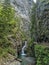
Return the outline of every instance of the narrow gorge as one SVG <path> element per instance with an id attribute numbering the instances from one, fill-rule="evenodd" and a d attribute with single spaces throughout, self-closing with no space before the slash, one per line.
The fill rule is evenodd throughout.
<path id="1" fill-rule="evenodd" d="M 47 0 L 0 0 L 0 65 L 49 65 L 49 1 Z"/>

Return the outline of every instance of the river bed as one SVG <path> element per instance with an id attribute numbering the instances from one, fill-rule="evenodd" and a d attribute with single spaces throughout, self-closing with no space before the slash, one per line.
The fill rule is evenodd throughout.
<path id="1" fill-rule="evenodd" d="M 33 57 L 29 57 L 21 56 L 22 62 L 22 64 L 20 65 L 34 65 L 35 63 L 35 59 Z"/>

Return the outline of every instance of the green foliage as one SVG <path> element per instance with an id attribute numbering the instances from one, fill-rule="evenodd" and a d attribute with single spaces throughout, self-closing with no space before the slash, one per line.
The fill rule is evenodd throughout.
<path id="1" fill-rule="evenodd" d="M 37 33 L 37 26 L 36 15 L 36 10 L 37 6 L 34 2 L 33 6 L 30 19 L 31 19 L 31 36 L 33 41 L 36 41 Z"/>
<path id="2" fill-rule="evenodd" d="M 0 9 L 0 44 L 1 48 L 3 46 L 7 47 L 5 46 L 8 45 L 8 41 L 7 36 L 8 35 L 12 33 L 12 29 L 13 29 L 15 25 L 15 21 L 13 25 L 13 23 L 10 23 L 14 21 L 14 9 L 9 5 L 10 6 L 2 5 Z"/>
<path id="3" fill-rule="evenodd" d="M 37 62 L 37 64 L 35 65 L 49 65 L 49 48 L 45 46 L 39 45 L 35 45 L 35 54 Z"/>
<path id="4" fill-rule="evenodd" d="M 13 45 L 9 39 L 8 36 L 11 35 L 15 36 L 15 32 L 14 34 L 15 30 L 13 33 L 13 29 L 17 28 L 16 27 L 15 13 L 14 9 L 10 4 L 9 0 L 5 0 L 5 2 L 4 3 L 0 5 L 0 56 L 2 57 L 6 56 L 4 57 L 8 57 L 5 55 L 8 55 L 8 53 L 12 53 L 10 54 L 15 55 L 15 49 L 14 51 Z"/>
<path id="5" fill-rule="evenodd" d="M 40 1 L 41 0 L 37 1 L 37 4 L 34 4 L 33 9 L 32 7 L 31 20 L 31 24 L 32 24 L 31 29 L 31 33 L 32 39 L 33 37 L 35 41 L 40 41 L 38 42 L 42 41 L 43 43 L 43 41 L 47 42 L 48 41 L 49 43 L 49 1 L 47 0 L 42 0 Z"/>
<path id="6" fill-rule="evenodd" d="M 46 45 L 45 46 L 40 45 L 41 43 L 39 45 L 33 45 L 33 42 L 43 42 L 44 41 L 44 42 L 49 42 L 49 1 L 48 0 L 39 0 L 37 1 L 37 4 L 34 4 L 33 9 L 32 9 L 32 13 L 31 13 L 31 24 L 33 25 L 31 26 L 31 36 L 33 41 L 31 47 L 29 46 L 30 50 L 31 50 L 31 53 L 30 54 L 32 53 L 32 56 L 34 54 L 33 51 L 35 52 L 35 57 L 36 57 L 36 65 L 49 65 L 49 48 L 48 47 L 46 47 Z M 33 50 L 34 47 L 34 50 Z M 49 43 L 48 43 L 49 44 Z M 32 47 L 32 48 L 31 48 Z"/>
<path id="7" fill-rule="evenodd" d="M 15 12 L 14 9 L 10 4 L 10 0 L 5 0 L 3 4 L 0 4 L 0 56 L 3 57 L 7 57 L 9 52 L 10 54 L 15 55 L 16 53 L 15 48 L 14 50 L 15 47 L 14 46 L 17 41 L 18 41 L 19 44 L 21 42 L 19 41 L 25 40 L 26 36 L 22 30 L 20 28 L 20 24 L 21 18 L 17 16 L 15 16 Z M 12 39 L 12 40 L 11 41 L 11 39 Z M 17 45 L 17 44 L 16 43 L 16 45 Z"/>
<path id="8" fill-rule="evenodd" d="M 34 47 L 33 41 L 34 42 L 31 38 L 28 43 L 27 50 L 27 55 L 33 57 L 35 57 L 35 53 L 33 52 L 35 52 Z"/>
<path id="9" fill-rule="evenodd" d="M 20 28 L 21 24 L 21 17 L 16 17 L 15 19 L 16 23 L 16 27 L 13 29 L 12 30 L 16 36 L 16 40 L 18 40 L 20 44 L 20 41 L 23 41 L 26 39 L 26 36 L 23 30 Z"/>
<path id="10" fill-rule="evenodd" d="M 1 48 L 0 46 L 0 57 L 3 58 L 1 57 L 7 58 L 8 56 L 8 54 L 10 54 L 14 56 L 15 56 L 16 50 L 10 47 L 5 48 Z"/>

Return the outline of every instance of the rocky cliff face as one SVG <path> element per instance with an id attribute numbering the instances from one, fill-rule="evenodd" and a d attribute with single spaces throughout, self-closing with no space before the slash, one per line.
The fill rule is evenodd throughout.
<path id="1" fill-rule="evenodd" d="M 11 4 L 15 9 L 16 13 L 20 18 L 21 16 L 21 21 L 20 28 L 24 31 L 26 35 L 30 35 L 30 30 L 29 32 L 30 27 L 30 23 L 29 14 L 31 10 L 33 2 L 33 0 L 11 0 Z"/>
<path id="2" fill-rule="evenodd" d="M 26 18 L 28 20 L 29 15 L 28 17 L 29 13 L 29 12 L 32 6 L 33 0 L 11 0 L 11 3 L 14 7 L 16 11 L 19 15 L 21 15 L 22 18 Z"/>
<path id="3" fill-rule="evenodd" d="M 33 2 L 33 0 L 10 0 L 11 5 L 14 7 L 16 14 L 17 15 L 20 17 L 21 17 L 21 22 L 20 27 L 25 33 L 25 34 L 29 35 L 30 33 L 29 28 L 30 30 L 30 21 L 29 14 L 31 10 Z M 5 1 L 3 0 L 2 1 L 0 0 L 0 1 L 1 2 Z"/>
<path id="4" fill-rule="evenodd" d="M 48 0 L 37 0 L 36 9 L 34 8 L 36 10 L 36 14 L 35 14 L 36 17 L 35 18 L 36 20 L 35 22 L 37 23 L 35 25 L 37 29 L 34 30 L 36 31 L 36 35 L 34 36 L 36 40 L 36 37 L 37 37 L 37 40 L 38 42 L 43 42 L 44 41 L 44 42 L 49 42 L 49 1 Z M 33 12 L 34 13 L 35 11 Z M 37 25 L 37 26 L 36 25 Z"/>

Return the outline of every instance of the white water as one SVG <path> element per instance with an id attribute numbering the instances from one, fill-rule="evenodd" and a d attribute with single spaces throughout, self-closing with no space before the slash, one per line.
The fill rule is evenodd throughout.
<path id="1" fill-rule="evenodd" d="M 27 41 L 25 41 L 25 44 L 22 48 L 22 55 L 21 53 L 22 64 L 20 65 L 35 65 L 35 62 L 33 57 L 27 57 L 25 51 L 24 53 L 26 46 L 27 48 Z"/>
<path id="2" fill-rule="evenodd" d="M 27 45 L 27 41 L 25 41 L 25 44 L 22 48 L 22 54 L 20 55 L 26 55 L 24 51 Z"/>

